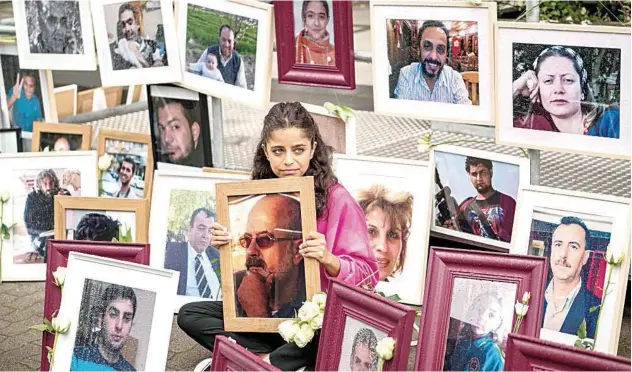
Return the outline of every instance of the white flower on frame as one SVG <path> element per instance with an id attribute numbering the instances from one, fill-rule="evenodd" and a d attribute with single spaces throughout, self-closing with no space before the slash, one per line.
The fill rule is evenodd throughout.
<path id="1" fill-rule="evenodd" d="M 522 303 L 528 303 L 530 299 L 530 292 L 525 292 L 523 295 L 522 299 Z"/>
<path id="2" fill-rule="evenodd" d="M 376 352 L 379 358 L 384 360 L 388 360 L 392 359 L 393 355 L 394 349 L 396 342 L 392 337 L 386 337 L 378 342 L 376 348 Z"/>
<path id="3" fill-rule="evenodd" d="M 298 311 L 298 318 L 303 322 L 308 322 L 317 316 L 321 313 L 320 306 L 315 303 L 310 301 L 306 301 Z"/>
<path id="4" fill-rule="evenodd" d="M 280 324 L 278 328 L 278 332 L 287 343 L 293 342 L 295 335 L 300 330 L 300 326 L 296 320 L 287 320 Z"/>
<path id="5" fill-rule="evenodd" d="M 8 189 L 4 189 L 0 191 L 0 201 L 3 203 L 7 203 L 10 198 L 10 193 Z"/>
<path id="6" fill-rule="evenodd" d="M 51 323 L 53 330 L 57 333 L 63 334 L 67 333 L 70 327 L 70 321 L 68 317 L 64 316 L 58 316 L 53 318 L 52 317 Z"/>
<path id="7" fill-rule="evenodd" d="M 517 301 L 516 300 L 515 309 L 516 315 L 523 317 L 525 316 L 528 310 L 529 306 L 524 304 Z"/>
<path id="8" fill-rule="evenodd" d="M 66 272 L 66 267 L 60 266 L 52 273 L 55 284 L 58 288 L 63 286 L 65 282 Z"/>
<path id="9" fill-rule="evenodd" d="M 296 333 L 294 337 L 294 341 L 296 345 L 300 348 L 304 347 L 311 341 L 314 336 L 315 332 L 309 324 L 302 324 L 299 329 Z"/>
<path id="10" fill-rule="evenodd" d="M 326 303 L 326 295 L 324 292 L 320 292 L 313 295 L 311 302 L 313 302 L 318 305 L 322 312 L 323 311 L 324 311 Z"/>
<path id="11" fill-rule="evenodd" d="M 106 153 L 99 157 L 98 162 L 98 169 L 102 171 L 109 169 L 111 165 L 114 158 L 110 155 Z"/>

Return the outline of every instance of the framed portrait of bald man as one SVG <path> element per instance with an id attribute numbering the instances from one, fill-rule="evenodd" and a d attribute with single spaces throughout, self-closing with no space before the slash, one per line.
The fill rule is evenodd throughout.
<path id="1" fill-rule="evenodd" d="M 278 325 L 285 320 L 293 318 L 303 302 L 321 290 L 319 264 L 315 259 L 305 258 L 299 253 L 299 246 L 311 231 L 316 231 L 313 177 L 299 177 L 282 179 L 254 180 L 243 182 L 217 183 L 216 188 L 217 214 L 219 223 L 227 227 L 232 234 L 232 242 L 219 247 L 225 330 L 229 331 L 276 332 Z"/>
<path id="2" fill-rule="evenodd" d="M 67 333 L 58 335 L 53 356 L 52 371 L 116 370 L 121 371 L 165 370 L 173 316 L 171 307 L 179 274 L 175 271 L 152 268 L 145 265 L 75 252 L 69 252 L 63 297 L 57 318 L 67 319 L 70 325 Z"/>
<path id="3" fill-rule="evenodd" d="M 549 265 L 543 301 L 543 317 L 539 338 L 573 346 L 578 337 L 578 329 L 585 320 L 587 339 L 597 340 L 594 350 L 612 354 L 617 352 L 629 273 L 630 225 L 630 199 L 536 186 L 526 186 L 519 198 L 517 209 L 518 221 L 515 225 L 511 253 L 548 257 Z M 608 255 L 616 257 L 625 253 L 623 261 L 612 267 L 608 264 Z M 602 313 L 598 329 L 596 325 L 600 312 Z"/>
<path id="4" fill-rule="evenodd" d="M 20 63 L 24 68 L 48 70 L 76 70 L 93 71 L 97 69 L 95 53 L 92 18 L 90 12 L 90 2 L 79 0 L 12 0 L 15 21 L 17 44 Z"/>
<path id="5" fill-rule="evenodd" d="M 217 202 L 215 187 L 218 183 L 244 181 L 249 179 L 249 174 L 224 173 L 189 172 L 170 170 L 156 170 L 149 225 L 149 234 L 151 246 L 151 267 L 171 269 L 180 272 L 180 276 L 174 308 L 174 312 L 178 312 L 181 306 L 189 302 L 202 301 L 220 301 L 223 296 L 221 285 L 220 253 L 217 246 L 211 246 L 211 226 L 217 219 Z"/>
<path id="6" fill-rule="evenodd" d="M 414 117 L 422 119 L 493 126 L 495 99 L 494 87 L 493 26 L 496 16 L 496 2 L 442 1 L 411 2 L 404 0 L 371 0 L 371 17 L 374 108 L 377 114 Z"/>
<path id="7" fill-rule="evenodd" d="M 33 126 L 33 135 L 31 143 L 31 152 L 60 152 L 67 151 L 90 150 L 92 139 L 92 126 L 88 124 L 84 125 L 80 124 L 45 123 L 36 121 Z"/>
<path id="8" fill-rule="evenodd" d="M 206 95 L 188 89 L 165 84 L 167 85 L 147 85 L 148 104 L 152 142 L 153 157 L 155 164 L 154 169 L 160 169 L 160 163 L 168 163 L 174 165 L 199 168 L 206 167 L 212 167 L 212 158 L 208 103 L 208 99 Z"/>

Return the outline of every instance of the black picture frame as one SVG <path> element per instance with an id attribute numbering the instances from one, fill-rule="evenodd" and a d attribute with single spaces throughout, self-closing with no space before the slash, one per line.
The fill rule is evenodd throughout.
<path id="1" fill-rule="evenodd" d="M 198 95 L 199 100 L 200 120 L 200 127 L 203 150 L 204 164 L 195 168 L 213 167 L 211 134 L 210 125 L 210 121 L 207 95 L 198 92 L 194 92 Z M 154 169 L 160 169 L 158 163 L 162 161 L 163 156 L 160 152 L 161 145 L 157 127 L 158 123 L 153 114 L 155 110 L 153 99 L 151 92 L 153 86 L 157 86 L 170 87 L 178 89 L 193 91 L 189 89 L 178 86 L 174 84 L 146 84 L 147 93 L 148 111 L 149 115 L 153 157 L 154 165 Z M 176 163 L 168 162 L 164 162 L 169 164 L 180 165 Z"/>
<path id="2" fill-rule="evenodd" d="M 22 133 L 22 129 L 20 128 L 1 128 L 0 130 L 0 134 L 14 132 L 16 136 L 17 150 L 18 153 L 24 152 L 23 150 Z"/>

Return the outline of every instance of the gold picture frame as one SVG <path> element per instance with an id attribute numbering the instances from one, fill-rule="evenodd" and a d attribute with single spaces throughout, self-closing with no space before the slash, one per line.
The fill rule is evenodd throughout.
<path id="1" fill-rule="evenodd" d="M 75 124 L 53 123 L 49 123 L 38 121 L 33 123 L 32 141 L 31 150 L 33 152 L 42 152 L 41 144 L 42 138 L 42 134 L 56 134 L 77 135 L 81 135 L 81 143 L 79 148 L 69 151 L 90 150 L 92 137 L 92 126 L 88 124 Z"/>

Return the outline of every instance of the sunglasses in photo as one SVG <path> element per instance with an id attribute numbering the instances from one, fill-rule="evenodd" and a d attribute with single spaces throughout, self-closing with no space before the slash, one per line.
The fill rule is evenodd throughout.
<path id="1" fill-rule="evenodd" d="M 276 228 L 272 231 L 282 232 L 284 233 L 288 233 L 292 236 L 284 237 L 275 237 L 274 233 L 266 232 L 258 234 L 254 237 L 250 234 L 246 233 L 241 236 L 239 240 L 240 245 L 244 248 L 248 248 L 252 243 L 253 239 L 258 247 L 262 249 L 269 248 L 273 246 L 275 242 L 282 241 L 302 240 L 302 232 L 298 231 L 278 228 Z"/>

